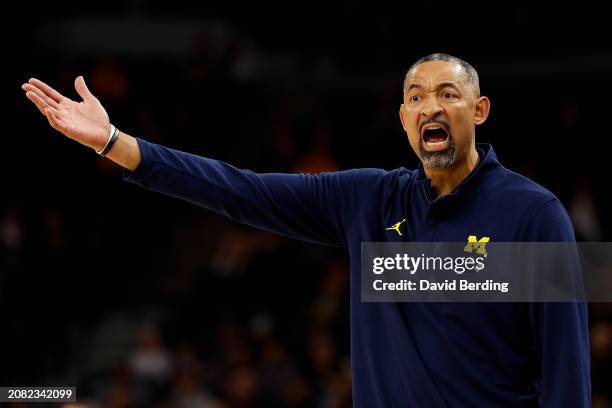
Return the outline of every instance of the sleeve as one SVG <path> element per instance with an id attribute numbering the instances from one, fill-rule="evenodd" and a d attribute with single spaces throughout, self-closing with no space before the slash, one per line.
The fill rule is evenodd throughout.
<path id="1" fill-rule="evenodd" d="M 539 302 L 530 304 L 530 314 L 535 343 L 540 365 L 540 403 L 542 408 L 557 407 L 587 408 L 591 406 L 590 359 L 589 346 L 588 315 L 586 302 Z M 534 213 L 526 233 L 525 242 L 575 242 L 574 234 L 571 222 L 561 203 L 556 198 L 545 203 Z"/>
<path id="2" fill-rule="evenodd" d="M 269 173 L 261 174 L 237 168 L 223 162 L 167 148 L 138 139 L 141 155 L 141 162 L 133 172 L 124 172 L 124 178 L 145 188 L 182 199 L 218 213 L 238 222 L 293 238 L 335 246 L 346 247 L 349 226 L 358 201 L 352 194 L 357 176 L 369 171 L 375 173 L 383 170 L 368 169 L 323 173 L 318 175 Z"/>

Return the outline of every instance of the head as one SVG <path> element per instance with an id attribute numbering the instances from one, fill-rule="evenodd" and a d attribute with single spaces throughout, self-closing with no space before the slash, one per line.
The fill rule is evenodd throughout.
<path id="1" fill-rule="evenodd" d="M 432 54 L 417 61 L 407 72 L 404 79 L 403 102 L 400 108 L 400 118 L 411 146 L 426 168 L 433 169 L 449 169 L 466 159 L 471 154 L 475 154 L 475 126 L 483 124 L 489 114 L 490 102 L 488 98 L 480 95 L 478 74 L 470 64 L 458 58 L 444 54 Z"/>

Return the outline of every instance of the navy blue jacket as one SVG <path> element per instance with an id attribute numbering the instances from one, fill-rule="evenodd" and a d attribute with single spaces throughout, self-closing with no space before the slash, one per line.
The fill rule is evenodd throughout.
<path id="1" fill-rule="evenodd" d="M 259 174 L 218 161 L 166 148 L 139 139 L 142 161 L 134 172 L 126 174 L 125 178 L 146 188 L 186 200 L 242 223 L 297 239 L 343 247 L 350 253 L 351 352 L 354 408 L 437 407 L 591 407 L 587 310 L 585 303 L 361 303 L 360 298 L 360 249 L 363 241 L 465 242 L 468 235 L 487 236 L 496 242 L 574 241 L 570 220 L 558 199 L 546 189 L 502 166 L 490 145 L 477 145 L 481 160 L 472 173 L 448 195 L 436 197 L 421 167 L 415 171 L 401 168 L 390 171 L 375 169 L 359 169 L 314 175 L 269 173 Z M 403 219 L 402 236 L 386 228 Z"/>

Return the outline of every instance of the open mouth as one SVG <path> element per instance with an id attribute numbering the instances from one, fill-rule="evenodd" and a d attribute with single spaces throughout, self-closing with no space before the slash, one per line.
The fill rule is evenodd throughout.
<path id="1" fill-rule="evenodd" d="M 449 143 L 449 133 L 442 125 L 438 124 L 434 124 L 432 125 L 427 125 L 422 131 L 422 139 L 425 150 L 430 151 L 437 151 L 442 150 L 448 147 Z"/>

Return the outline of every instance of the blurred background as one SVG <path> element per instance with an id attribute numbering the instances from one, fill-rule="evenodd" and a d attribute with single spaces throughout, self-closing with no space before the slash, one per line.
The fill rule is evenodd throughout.
<path id="1" fill-rule="evenodd" d="M 422 0 L 394 3 L 356 1 L 261 4 L 249 3 L 129 0 L 88 3 L 73 1 L 39 4 L 15 4 L 4 11 L 2 84 L 5 97 L 2 141 L 0 223 L 0 385 L 75 385 L 81 402 L 93 407 L 249 408 L 254 407 L 351 407 L 347 260 L 344 251 L 289 240 L 235 224 L 209 212 L 122 182 L 120 168 L 55 132 L 19 89 L 30 76 L 40 78 L 75 99 L 73 80 L 83 74 L 92 92 L 102 101 L 115 125 L 131 134 L 170 147 L 216 158 L 256 171 L 315 172 L 362 167 L 414 167 L 418 164 L 405 138 L 398 117 L 404 71 L 420 57 L 437 51 L 467 59 L 480 73 L 482 92 L 492 99 L 492 115 L 477 132 L 477 140 L 493 144 L 502 163 L 546 186 L 562 200 L 573 220 L 579 241 L 612 241 L 609 128 L 612 52 L 605 13 L 583 2 L 563 6 L 526 2 L 471 3 Z M 594 407 L 612 407 L 612 306 L 590 304 Z"/>

